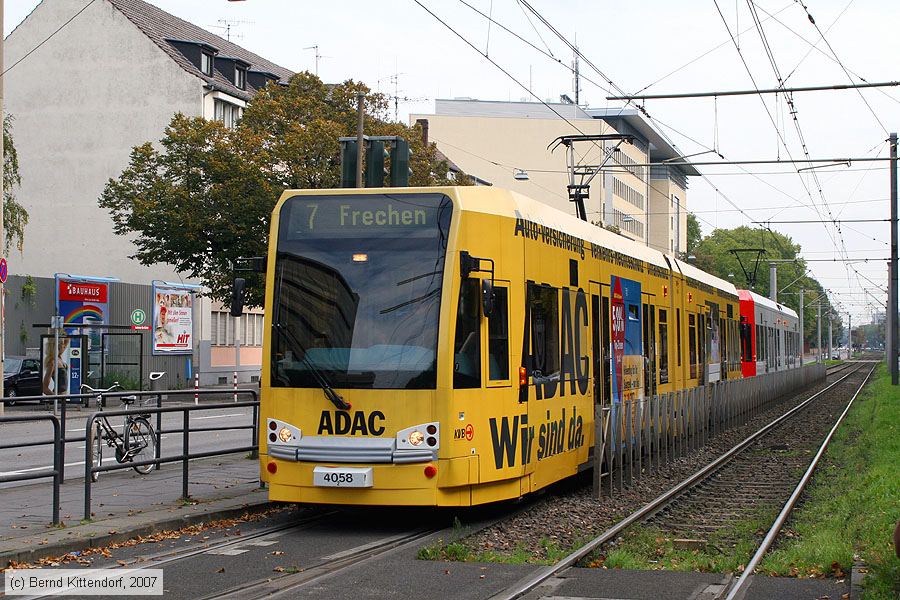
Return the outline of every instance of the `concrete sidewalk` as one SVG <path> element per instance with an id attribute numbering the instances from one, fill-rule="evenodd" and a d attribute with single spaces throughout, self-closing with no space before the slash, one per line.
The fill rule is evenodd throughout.
<path id="1" fill-rule="evenodd" d="M 259 488 L 259 462 L 240 453 L 190 462 L 189 489 L 191 502 L 181 501 L 182 471 L 180 463 L 169 463 L 145 476 L 131 470 L 103 473 L 98 481 L 92 485 L 92 521 L 83 522 L 84 504 L 84 478 L 69 480 L 61 486 L 61 519 L 65 525 L 58 527 L 50 525 L 52 510 L 52 484 L 49 480 L 29 485 L 0 489 L 0 569 L 10 561 L 29 562 L 42 558 L 123 541 L 138 536 L 215 519 L 237 516 L 249 510 L 262 510 L 268 505 L 266 490 Z"/>

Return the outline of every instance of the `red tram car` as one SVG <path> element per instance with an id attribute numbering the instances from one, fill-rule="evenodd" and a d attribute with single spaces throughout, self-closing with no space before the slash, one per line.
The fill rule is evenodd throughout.
<path id="1" fill-rule="evenodd" d="M 799 319 L 795 311 L 765 297 L 748 290 L 738 290 L 740 305 L 740 330 L 742 373 L 743 377 L 801 367 L 801 345 Z"/>

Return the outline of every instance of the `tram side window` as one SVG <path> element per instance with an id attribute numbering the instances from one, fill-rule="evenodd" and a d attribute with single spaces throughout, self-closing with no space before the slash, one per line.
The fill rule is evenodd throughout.
<path id="1" fill-rule="evenodd" d="M 668 364 L 669 358 L 668 335 L 667 310 L 663 309 L 659 309 L 658 323 L 659 331 L 659 378 L 660 384 L 668 383 L 669 379 L 668 374 Z"/>
<path id="2" fill-rule="evenodd" d="M 454 370 L 453 383 L 455 389 L 476 388 L 481 387 L 480 316 L 480 280 L 472 278 L 463 280 L 460 287 L 454 347 Z"/>
<path id="3" fill-rule="evenodd" d="M 488 352 L 489 356 L 489 380 L 509 380 L 509 344 L 508 321 L 508 292 L 506 288 L 500 287 L 494 287 L 494 311 L 488 320 L 489 342 Z"/>
<path id="4" fill-rule="evenodd" d="M 690 378 L 697 378 L 697 350 L 696 343 L 697 339 L 696 328 L 696 318 L 694 314 L 688 314 L 688 320 L 689 338 L 688 342 L 690 373 Z"/>
<path id="5" fill-rule="evenodd" d="M 547 286 L 532 286 L 529 290 L 529 306 L 531 318 L 532 361 L 531 366 L 533 372 L 537 375 L 546 377 L 559 372 L 560 350 L 559 344 L 558 289 Z"/>
<path id="6" fill-rule="evenodd" d="M 677 363 L 678 367 L 682 367 L 682 340 L 681 317 L 681 312 L 679 307 L 676 311 L 676 334 L 677 346 L 676 350 L 677 358 Z"/>

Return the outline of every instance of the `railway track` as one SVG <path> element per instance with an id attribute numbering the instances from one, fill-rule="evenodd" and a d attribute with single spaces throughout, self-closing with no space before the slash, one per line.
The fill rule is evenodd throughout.
<path id="1" fill-rule="evenodd" d="M 707 535 L 719 533 L 765 503 L 769 507 L 785 504 L 784 508 L 742 576 L 723 592 L 732 600 L 746 588 L 753 569 L 775 539 L 832 435 L 874 368 L 864 370 L 865 362 L 849 366 L 839 365 L 829 370 L 837 379 L 753 434 L 711 463 L 659 496 L 554 565 L 543 568 L 492 596 L 490 600 L 514 600 L 534 590 L 549 579 L 578 564 L 584 559 L 617 539 L 632 525 L 653 520 L 659 526 L 674 533 L 688 532 L 695 537 L 700 531 Z M 760 477 L 762 469 L 776 469 L 773 473 Z M 808 466 L 801 478 L 796 471 Z M 804 420 L 793 420 L 798 415 L 809 417 Z M 810 463 L 810 455 L 818 446 L 818 450 Z"/>

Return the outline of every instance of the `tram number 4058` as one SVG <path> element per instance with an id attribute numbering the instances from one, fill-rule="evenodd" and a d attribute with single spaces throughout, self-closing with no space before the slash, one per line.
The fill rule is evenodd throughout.
<path id="1" fill-rule="evenodd" d="M 372 487 L 373 483 L 372 478 L 372 468 L 332 467 L 325 467 L 319 466 L 314 469 L 313 478 L 313 482 L 315 486 L 324 487 Z"/>

